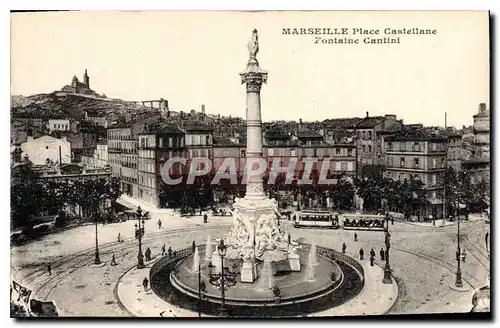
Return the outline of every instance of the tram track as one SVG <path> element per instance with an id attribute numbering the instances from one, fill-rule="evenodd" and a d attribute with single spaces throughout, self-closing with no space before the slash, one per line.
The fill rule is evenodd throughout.
<path id="1" fill-rule="evenodd" d="M 48 279 L 37 286 L 34 290 L 34 295 L 37 295 L 51 283 L 56 282 L 45 295 L 45 300 L 55 288 L 59 282 L 63 280 L 77 270 L 83 267 L 91 265 L 94 262 L 92 258 L 95 253 L 95 247 L 90 247 L 62 257 L 52 263 L 53 274 Z M 165 237 L 172 237 L 184 234 L 187 232 L 195 232 L 199 231 L 223 229 L 229 227 L 229 223 L 224 225 L 207 227 L 193 227 L 170 230 L 166 232 L 162 231 L 149 234 L 143 238 L 143 243 L 153 242 Z M 136 248 L 135 238 L 127 238 L 123 243 L 113 242 L 105 243 L 100 245 L 100 255 L 107 255 L 117 250 L 126 251 Z M 40 278 L 47 275 L 45 267 L 41 267 L 16 279 L 23 285 L 28 286 L 36 281 Z M 71 264 L 67 269 L 62 268 L 66 264 Z M 57 269 L 64 269 L 56 273 Z M 78 265 L 75 267 L 75 262 Z"/>

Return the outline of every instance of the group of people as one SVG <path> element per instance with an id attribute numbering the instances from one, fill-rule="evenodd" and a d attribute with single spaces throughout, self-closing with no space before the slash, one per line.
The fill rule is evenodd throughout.
<path id="1" fill-rule="evenodd" d="M 344 227 L 367 227 L 374 228 L 372 227 L 383 228 L 384 226 L 384 220 L 374 219 L 357 219 L 359 220 L 354 219 L 348 220 L 350 219 L 345 219 L 343 223 Z M 391 224 L 394 224 L 394 218 L 391 218 Z"/>
<path id="2" fill-rule="evenodd" d="M 370 265 L 374 267 L 374 262 L 376 254 L 373 248 L 370 251 Z M 381 261 L 385 261 L 386 257 L 386 252 L 382 247 L 379 252 L 380 257 Z M 365 252 L 362 247 L 361 249 L 360 247 L 359 254 L 359 259 L 362 260 L 364 259 Z M 346 252 L 347 246 L 344 241 L 342 245 L 342 253 L 345 254 Z M 354 241 L 356 242 L 358 241 L 358 237 L 357 233 L 354 233 Z"/>

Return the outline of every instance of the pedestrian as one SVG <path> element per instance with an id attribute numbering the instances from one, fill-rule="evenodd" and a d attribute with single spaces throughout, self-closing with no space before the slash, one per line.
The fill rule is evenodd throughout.
<path id="1" fill-rule="evenodd" d="M 170 246 L 169 246 L 168 250 L 168 254 L 169 260 L 172 256 L 172 250 Z"/>
<path id="2" fill-rule="evenodd" d="M 372 248 L 370 252 L 370 256 L 372 257 L 375 257 L 376 254 L 373 248 Z"/>
<path id="3" fill-rule="evenodd" d="M 345 241 L 342 245 L 342 253 L 345 254 L 346 252 L 346 246 Z"/>
<path id="4" fill-rule="evenodd" d="M 206 223 L 208 222 L 208 217 L 206 213 L 203 215 L 203 222 Z"/>
<path id="5" fill-rule="evenodd" d="M 123 241 L 122 240 L 121 237 L 121 233 L 118 233 L 117 240 L 119 242 Z"/>
<path id="6" fill-rule="evenodd" d="M 359 251 L 360 260 L 363 260 L 364 255 L 364 251 L 361 247 Z"/>
<path id="7" fill-rule="evenodd" d="M 148 287 L 149 281 L 146 276 L 143 281 L 143 286 L 145 291 L 147 291 Z"/>
<path id="8" fill-rule="evenodd" d="M 111 266 L 116 266 L 117 265 L 115 255 L 114 254 L 112 255 Z"/>
<path id="9" fill-rule="evenodd" d="M 161 229 L 162 223 L 160 219 L 158 219 L 158 223 L 156 224 L 158 224 L 158 228 Z"/>
<path id="10" fill-rule="evenodd" d="M 370 266 L 374 266 L 374 261 L 375 257 L 374 256 L 370 256 Z"/>
<path id="11" fill-rule="evenodd" d="M 192 251 L 194 254 L 196 247 L 196 243 L 194 240 L 192 243 Z"/>
<path id="12" fill-rule="evenodd" d="M 381 261 L 384 261 L 385 259 L 385 252 L 383 248 L 381 248 L 380 251 L 380 255 Z"/>
<path id="13" fill-rule="evenodd" d="M 52 267 L 51 269 L 51 265 L 50 262 L 47 266 L 47 270 L 49 275 L 51 275 Z"/>
<path id="14" fill-rule="evenodd" d="M 391 217 L 391 225 L 395 224 L 394 223 L 394 217 Z"/>
<path id="15" fill-rule="evenodd" d="M 464 262 L 465 264 L 466 256 L 466 249 L 464 248 L 462 252 L 462 262 Z"/>
<path id="16" fill-rule="evenodd" d="M 161 249 L 162 251 L 162 256 L 164 256 L 166 251 L 166 247 L 165 244 L 164 244 Z"/>
<path id="17" fill-rule="evenodd" d="M 354 235 L 354 241 L 357 242 L 358 238 L 358 236 L 356 232 Z"/>

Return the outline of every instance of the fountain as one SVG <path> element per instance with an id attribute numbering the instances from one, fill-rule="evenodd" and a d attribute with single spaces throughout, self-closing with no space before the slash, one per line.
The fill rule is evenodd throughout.
<path id="1" fill-rule="evenodd" d="M 207 237 L 206 244 L 205 259 L 206 261 L 210 261 L 212 257 L 213 251 L 212 247 L 213 247 L 211 240 L 211 236 L 209 234 Z"/>
<path id="2" fill-rule="evenodd" d="M 192 270 L 193 274 L 196 273 L 198 273 L 200 266 L 200 256 L 198 246 L 196 246 L 193 258 L 193 265 Z"/>
<path id="3" fill-rule="evenodd" d="M 313 243 L 307 255 L 307 248 L 288 238 L 288 233 L 277 226 L 278 202 L 265 196 L 262 177 L 254 172 L 253 167 L 262 157 L 262 141 L 260 88 L 267 79 L 267 72 L 260 68 L 256 56 L 258 49 L 258 31 L 254 30 L 248 46 L 250 57 L 245 71 L 240 73 L 242 84 L 246 84 L 247 122 L 247 143 L 246 172 L 250 172 L 247 177 L 245 198 L 235 198 L 232 213 L 233 223 L 230 231 L 222 238 L 227 246 L 224 250 L 218 249 L 218 240 L 214 247 L 211 239 L 208 235 L 206 248 L 196 248 L 194 253 L 168 263 L 158 262 L 158 266 L 151 277 L 151 284 L 160 297 L 169 300 L 177 300 L 178 304 L 198 304 L 199 290 L 199 279 L 191 273 L 198 272 L 200 261 L 200 253 L 207 260 L 211 260 L 212 265 L 201 268 L 204 277 L 223 272 L 222 263 L 236 278 L 236 284 L 224 290 L 224 297 L 219 288 L 210 282 L 204 292 L 205 302 L 203 309 L 208 312 L 217 311 L 224 298 L 225 305 L 234 315 L 251 316 L 255 314 L 260 317 L 264 312 L 273 314 L 273 307 L 280 307 L 280 313 L 302 314 L 305 309 L 317 309 L 323 306 L 331 306 L 332 295 L 338 288 L 346 300 L 361 290 L 352 288 L 344 290 L 345 286 L 340 286 L 340 278 L 345 274 L 338 274 L 338 279 L 331 279 L 330 272 L 347 272 L 352 283 L 361 284 L 362 280 L 353 265 L 321 254 L 317 255 L 316 245 Z M 269 292 L 276 284 L 280 285 L 280 302 L 276 303 L 273 293 Z M 301 259 L 305 259 L 308 255 L 307 270 L 301 270 Z M 336 298 L 337 305 L 342 303 L 342 298 Z M 303 287 L 306 280 L 307 288 Z M 169 277 L 166 283 L 164 277 Z"/>

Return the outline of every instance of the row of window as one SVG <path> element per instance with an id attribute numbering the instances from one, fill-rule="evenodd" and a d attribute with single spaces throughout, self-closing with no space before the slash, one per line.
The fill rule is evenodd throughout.
<path id="1" fill-rule="evenodd" d="M 424 168 L 421 162 L 419 157 L 414 157 L 409 163 L 406 157 L 400 157 L 399 162 L 399 166 L 397 167 L 404 168 L 416 168 L 414 169 Z M 436 158 L 432 158 L 430 163 L 430 167 L 427 169 L 433 169 L 442 168 L 446 167 L 446 163 L 445 158 L 440 158 L 440 161 Z M 394 162 L 394 158 L 390 155 L 387 159 L 387 165 L 390 167 L 396 167 Z"/>
<path id="2" fill-rule="evenodd" d="M 198 135 L 186 134 L 186 145 L 210 145 L 212 144 L 212 140 L 210 135 Z"/>
<path id="3" fill-rule="evenodd" d="M 428 177 L 428 181 L 422 180 L 421 176 L 417 174 L 413 175 L 414 179 L 419 180 L 420 180 L 425 184 L 430 184 L 430 186 L 436 186 L 438 178 L 437 179 L 437 174 L 433 174 L 426 176 Z M 409 174 L 400 173 L 388 171 L 387 176 L 392 179 L 404 180 L 409 178 Z"/>
<path id="4" fill-rule="evenodd" d="M 387 150 L 390 151 L 410 151 L 417 152 L 424 151 L 424 143 L 418 142 L 387 142 Z M 444 145 L 443 143 L 439 143 L 431 142 L 433 143 L 428 143 L 429 151 L 443 151 L 444 149 Z"/>
<path id="5" fill-rule="evenodd" d="M 53 124 L 52 127 L 53 130 L 69 130 L 69 125 L 67 124 Z"/>
<path id="6" fill-rule="evenodd" d="M 139 178 L 139 184 L 149 187 L 154 188 L 156 187 L 155 178 L 153 177 L 145 177 L 142 175 L 140 175 Z"/>
<path id="7" fill-rule="evenodd" d="M 145 172 L 154 173 L 156 172 L 155 165 L 154 163 L 148 163 L 143 161 L 139 161 L 138 166 L 138 170 L 141 171 Z"/>

